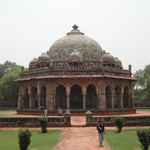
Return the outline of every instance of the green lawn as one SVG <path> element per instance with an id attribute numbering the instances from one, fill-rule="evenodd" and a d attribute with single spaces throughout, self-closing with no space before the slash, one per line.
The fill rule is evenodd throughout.
<path id="1" fill-rule="evenodd" d="M 15 113 L 17 111 L 15 110 L 0 110 L 0 117 L 11 117 L 12 115 L 8 113 Z"/>
<path id="2" fill-rule="evenodd" d="M 122 130 L 122 132 L 121 133 L 117 133 L 117 130 L 106 130 L 105 133 L 105 139 L 108 144 L 111 148 L 113 150 L 141 150 L 140 142 L 138 141 L 136 133 L 136 129 L 131 129 L 129 130 Z M 149 149 L 150 150 L 150 146 Z"/>
<path id="3" fill-rule="evenodd" d="M 31 132 L 32 134 L 31 139 L 31 143 L 28 149 L 29 150 L 34 150 L 32 149 L 41 150 L 52 150 L 56 145 L 59 140 L 60 136 L 60 134 L 64 131 L 60 130 L 49 130 L 48 133 L 43 134 L 40 130 L 32 130 Z M 18 131 L 4 131 L 0 130 L 0 150 L 19 150 L 18 137 Z"/>
<path id="4" fill-rule="evenodd" d="M 150 112 L 150 109 L 136 109 L 136 111 L 149 112 Z"/>

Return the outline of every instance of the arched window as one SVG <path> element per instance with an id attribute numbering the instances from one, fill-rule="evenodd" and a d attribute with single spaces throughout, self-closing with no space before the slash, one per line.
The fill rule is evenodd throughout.
<path id="1" fill-rule="evenodd" d="M 37 89 L 34 85 L 31 90 L 31 108 L 37 108 L 38 106 L 38 102 Z"/>
<path id="2" fill-rule="evenodd" d="M 56 92 L 56 108 L 61 107 L 59 108 L 64 108 L 65 110 L 66 106 L 66 88 L 63 86 L 61 85 L 57 87 Z"/>
<path id="3" fill-rule="evenodd" d="M 40 100 L 40 106 L 44 106 L 45 109 L 46 107 L 46 87 L 44 85 L 41 87 Z"/>
<path id="4" fill-rule="evenodd" d="M 127 86 L 124 88 L 123 101 L 123 107 L 125 108 L 129 108 L 130 106 L 129 92 L 129 88 Z"/>
<path id="5" fill-rule="evenodd" d="M 95 86 L 91 84 L 91 86 L 90 84 L 87 88 L 86 101 L 86 108 L 97 108 L 97 97 L 96 90 Z"/>
<path id="6" fill-rule="evenodd" d="M 112 94 L 110 89 L 107 85 L 106 90 L 106 107 L 108 108 L 112 108 Z"/>
<path id="7" fill-rule="evenodd" d="M 74 108 L 79 109 L 77 108 L 81 109 L 83 104 L 83 100 L 81 87 L 77 85 L 75 85 L 71 88 L 70 101 L 70 107 L 72 108 Z"/>
<path id="8" fill-rule="evenodd" d="M 114 102 L 114 107 L 117 108 L 121 108 L 121 90 L 120 86 L 117 85 L 115 88 Z"/>
<path id="9" fill-rule="evenodd" d="M 23 108 L 29 108 L 29 98 L 28 89 L 26 89 L 24 94 L 23 99 L 24 105 L 23 103 Z"/>

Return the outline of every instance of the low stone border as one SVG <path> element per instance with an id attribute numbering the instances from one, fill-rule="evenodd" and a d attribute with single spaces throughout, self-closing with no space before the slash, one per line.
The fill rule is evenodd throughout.
<path id="1" fill-rule="evenodd" d="M 40 125 L 39 118 L 41 117 L 0 117 L 0 127 L 40 127 Z M 67 127 L 71 126 L 71 113 L 66 111 L 65 116 L 59 116 L 47 117 L 48 119 L 48 127 Z"/>
<path id="2" fill-rule="evenodd" d="M 106 126 L 115 126 L 113 119 L 117 116 L 93 116 L 91 112 L 87 112 L 86 115 L 86 126 L 96 126 L 96 125 L 100 119 L 104 124 Z M 124 119 L 124 126 L 150 126 L 150 116 L 122 116 Z"/>

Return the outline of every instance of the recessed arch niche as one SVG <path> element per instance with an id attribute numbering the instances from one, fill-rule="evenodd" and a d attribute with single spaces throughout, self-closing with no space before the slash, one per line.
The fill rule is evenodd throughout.
<path id="1" fill-rule="evenodd" d="M 97 108 L 97 98 L 96 89 L 94 85 L 92 84 L 90 84 L 87 88 L 86 101 L 86 108 Z"/>
<path id="2" fill-rule="evenodd" d="M 63 85 L 59 85 L 56 90 L 56 108 L 60 107 L 61 108 L 65 109 L 66 107 L 66 89 Z"/>
<path id="3" fill-rule="evenodd" d="M 75 86 L 72 86 L 70 96 L 70 108 L 82 109 L 83 102 L 82 91 L 81 87 L 77 85 L 73 85 Z"/>

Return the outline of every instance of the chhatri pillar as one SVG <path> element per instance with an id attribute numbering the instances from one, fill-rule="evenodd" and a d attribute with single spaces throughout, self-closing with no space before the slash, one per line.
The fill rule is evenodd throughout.
<path id="1" fill-rule="evenodd" d="M 113 90 L 111 90 L 111 96 L 112 94 L 111 103 L 111 108 L 114 108 L 114 99 L 115 91 Z"/>
<path id="2" fill-rule="evenodd" d="M 134 91 L 132 85 L 131 86 L 130 99 L 130 107 L 131 109 L 135 109 L 135 105 L 134 96 Z"/>
<path id="3" fill-rule="evenodd" d="M 83 101 L 83 110 L 87 109 L 86 108 L 86 89 L 85 84 L 82 89 Z"/>
<path id="4" fill-rule="evenodd" d="M 18 102 L 18 110 L 21 110 L 23 107 L 23 94 L 22 96 L 23 92 L 21 84 L 19 88 Z"/>
<path id="5" fill-rule="evenodd" d="M 67 98 L 66 97 L 67 101 L 67 109 L 70 109 L 70 85 L 68 84 L 66 88 L 66 96 Z"/>
<path id="6" fill-rule="evenodd" d="M 32 108 L 32 98 L 31 93 L 31 89 L 30 85 L 28 85 L 28 89 L 29 99 L 29 108 Z"/>
<path id="7" fill-rule="evenodd" d="M 99 106 L 99 110 L 103 110 L 106 109 L 106 92 L 105 88 L 106 88 L 104 81 L 100 80 L 99 83 L 99 92 L 98 96 Z"/>
<path id="8" fill-rule="evenodd" d="M 120 108 L 123 108 L 123 96 L 124 90 L 122 86 L 120 96 Z"/>
<path id="9" fill-rule="evenodd" d="M 47 110 L 51 110 L 50 111 L 54 110 L 54 92 L 53 85 L 54 87 L 53 83 L 54 85 L 53 80 L 49 80 L 49 81 L 46 87 L 46 106 Z"/>
<path id="10" fill-rule="evenodd" d="M 41 104 L 40 105 L 41 98 L 41 94 L 40 83 L 38 82 L 37 94 L 38 96 L 38 108 L 39 108 Z"/>

